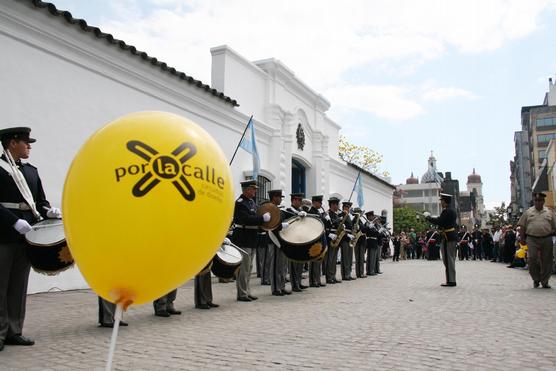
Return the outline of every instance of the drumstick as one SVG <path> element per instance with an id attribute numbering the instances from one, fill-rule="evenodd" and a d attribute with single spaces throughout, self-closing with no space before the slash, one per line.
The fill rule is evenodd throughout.
<path id="1" fill-rule="evenodd" d="M 234 244 L 230 242 L 224 242 L 224 244 L 232 246 L 236 248 L 241 252 L 246 255 L 249 255 L 246 251 Z"/>

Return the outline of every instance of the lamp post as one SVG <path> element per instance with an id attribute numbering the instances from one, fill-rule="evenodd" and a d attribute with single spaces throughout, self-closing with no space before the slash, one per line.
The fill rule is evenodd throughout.
<path id="1" fill-rule="evenodd" d="M 509 223 L 511 223 L 512 217 L 512 212 L 513 210 L 511 206 L 508 206 L 506 212 L 507 210 L 507 218 Z"/>

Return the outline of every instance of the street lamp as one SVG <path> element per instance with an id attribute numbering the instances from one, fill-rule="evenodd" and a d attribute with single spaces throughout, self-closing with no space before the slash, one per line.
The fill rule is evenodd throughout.
<path id="1" fill-rule="evenodd" d="M 512 214 L 513 209 L 512 208 L 511 206 L 508 206 L 506 212 L 507 210 L 507 214 L 508 222 L 511 222 Z"/>

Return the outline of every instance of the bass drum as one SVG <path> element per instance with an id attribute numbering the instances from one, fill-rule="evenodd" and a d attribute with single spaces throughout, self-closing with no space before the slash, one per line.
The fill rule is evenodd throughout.
<path id="1" fill-rule="evenodd" d="M 33 229 L 24 236 L 27 242 L 27 255 L 34 270 L 39 273 L 49 275 L 55 275 L 72 267 L 75 262 L 66 243 L 62 220 L 58 219 L 47 219 L 33 225 Z"/>
<path id="2" fill-rule="evenodd" d="M 212 265 L 211 270 L 214 275 L 220 278 L 227 279 L 231 279 L 235 277 L 238 272 L 240 268 L 241 262 L 243 257 L 240 251 L 235 247 L 227 244 L 223 244 L 214 257 L 212 261 Z"/>
<path id="3" fill-rule="evenodd" d="M 323 242 L 323 236 L 325 229 L 323 224 L 319 217 L 313 217 L 310 214 L 304 217 L 297 216 L 286 221 L 289 225 L 286 229 L 282 229 L 279 233 L 282 251 L 287 258 L 293 261 L 304 262 L 316 260 L 324 256 L 326 246 Z"/>

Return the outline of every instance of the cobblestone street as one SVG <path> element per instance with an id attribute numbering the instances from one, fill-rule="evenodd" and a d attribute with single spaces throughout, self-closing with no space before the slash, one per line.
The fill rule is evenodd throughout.
<path id="1" fill-rule="evenodd" d="M 284 297 L 271 296 L 269 286 L 260 286 L 258 279 L 252 279 L 253 293 L 260 299 L 252 303 L 235 302 L 235 284 L 213 284 L 215 302 L 222 306 L 209 310 L 193 309 L 193 286 L 191 281 L 179 290 L 176 308 L 183 311 L 182 315 L 165 318 L 154 317 L 152 306 L 132 307 L 124 317 L 130 326 L 121 329 L 114 361 L 114 369 L 128 370 L 183 369 L 397 369 L 417 370 L 424 369 L 533 369 L 556 370 L 556 290 L 533 289 L 528 273 L 521 269 L 507 269 L 504 264 L 485 262 L 457 262 L 458 288 L 442 288 L 443 267 L 440 261 L 403 261 L 399 263 L 382 262 L 384 274 L 316 289 L 312 288 Z M 25 334 L 37 341 L 33 347 L 7 346 L 0 354 L 0 369 L 65 370 L 104 368 L 111 330 L 96 327 L 97 309 L 96 297 L 90 290 L 33 295 L 29 297 Z"/>

